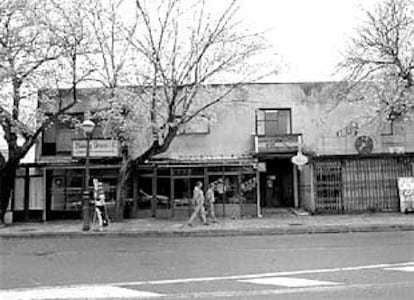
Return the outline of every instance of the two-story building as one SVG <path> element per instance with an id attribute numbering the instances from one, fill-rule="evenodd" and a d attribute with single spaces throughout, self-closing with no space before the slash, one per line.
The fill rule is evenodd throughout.
<path id="1" fill-rule="evenodd" d="M 334 83 L 253 83 L 238 86 L 218 104 L 205 112 L 182 130 L 165 153 L 160 154 L 136 169 L 127 193 L 130 200 L 127 207 L 129 215 L 140 217 L 188 217 L 191 212 L 190 199 L 195 182 L 216 183 L 216 213 L 220 216 L 236 217 L 246 215 L 260 216 L 263 208 L 281 207 L 290 208 L 302 208 L 312 212 L 397 211 L 399 207 L 397 177 L 414 175 L 414 124 L 409 121 L 384 122 L 380 119 L 366 118 L 374 108 L 365 102 L 356 103 L 338 102 L 333 98 Z M 84 143 L 82 134 L 73 129 L 70 124 L 56 124 L 45 133 L 37 152 L 37 163 L 43 174 L 42 190 L 44 195 L 42 220 L 63 217 L 80 217 L 81 192 L 84 187 Z M 113 200 L 119 166 L 119 150 L 116 142 L 105 139 L 98 128 L 94 134 L 91 151 L 91 176 L 100 176 L 106 185 L 109 200 Z M 95 90 L 80 91 L 83 105 L 73 109 L 70 113 L 82 119 L 86 103 L 96 101 Z M 310 161 L 304 166 L 299 168 L 291 161 L 300 149 Z M 130 145 L 130 153 L 135 156 L 142 152 L 146 138 Z M 31 195 L 16 195 L 15 205 Z M 222 89 L 221 84 L 210 88 Z"/>

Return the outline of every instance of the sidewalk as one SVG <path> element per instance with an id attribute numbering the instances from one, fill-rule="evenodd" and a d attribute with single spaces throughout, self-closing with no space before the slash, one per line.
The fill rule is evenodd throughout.
<path id="1" fill-rule="evenodd" d="M 52 237 L 124 236 L 139 237 L 170 237 L 252 235 L 300 234 L 319 233 L 370 232 L 414 230 L 414 214 L 386 213 L 359 214 L 349 215 L 330 215 L 302 216 L 289 211 L 282 213 L 265 215 L 261 218 L 225 219 L 220 219 L 218 223 L 207 226 L 197 223 L 192 227 L 185 226 L 185 221 L 169 220 L 163 220 L 151 218 L 145 219 L 127 219 L 121 222 L 114 222 L 103 232 L 90 231 L 82 232 L 82 220 L 55 221 L 34 223 L 16 223 L 0 228 L 0 238 L 29 238 Z"/>

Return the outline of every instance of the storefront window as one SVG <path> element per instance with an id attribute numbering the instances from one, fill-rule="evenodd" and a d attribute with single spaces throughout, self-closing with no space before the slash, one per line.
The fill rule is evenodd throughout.
<path id="1" fill-rule="evenodd" d="M 240 194 L 243 200 L 243 203 L 249 204 L 253 204 L 256 203 L 257 184 L 256 179 L 256 174 L 243 174 L 240 186 Z"/>
<path id="2" fill-rule="evenodd" d="M 241 181 L 239 185 L 239 175 L 209 175 L 209 183 L 214 182 L 216 185 L 215 193 L 216 199 L 216 203 L 233 204 L 256 203 L 256 191 L 257 187 L 256 180 L 256 174 L 252 173 L 253 174 L 240 174 Z"/>
<path id="3" fill-rule="evenodd" d="M 138 198 L 137 203 L 138 209 L 150 209 L 151 207 L 152 191 L 152 177 L 139 177 L 138 180 Z"/>
<path id="4" fill-rule="evenodd" d="M 238 190 L 238 175 L 210 175 L 209 178 L 209 183 L 214 182 L 215 184 L 215 189 L 216 203 L 239 203 Z"/>
<path id="5" fill-rule="evenodd" d="M 171 208 L 170 193 L 171 187 L 170 178 L 159 178 L 158 177 L 157 182 L 156 204 L 157 209 L 169 209 Z"/>
<path id="6" fill-rule="evenodd" d="M 66 180 L 66 201 L 65 210 L 81 210 L 82 204 L 82 196 L 84 181 L 84 177 L 83 170 L 66 170 L 65 174 Z"/>
<path id="7" fill-rule="evenodd" d="M 193 207 L 191 202 L 195 185 L 200 180 L 203 184 L 203 190 L 206 191 L 210 183 L 215 183 L 215 202 L 217 205 L 217 210 L 224 216 L 228 215 L 228 209 L 236 209 L 234 205 L 252 204 L 256 204 L 256 174 L 251 166 L 240 166 L 194 167 L 177 166 L 170 168 L 158 168 L 156 180 L 156 198 L 152 203 L 153 172 L 138 172 L 138 210 L 149 209 L 154 205 L 155 213 L 156 217 L 188 217 L 192 212 Z M 233 204 L 230 208 L 225 204 Z"/>
<path id="8" fill-rule="evenodd" d="M 208 178 L 208 182 L 211 183 L 215 183 L 215 187 L 216 187 L 214 191 L 215 197 L 215 202 L 216 204 L 220 204 L 224 203 L 224 189 L 222 185 L 220 184 L 222 181 L 222 175 L 210 175 Z"/>
<path id="9" fill-rule="evenodd" d="M 183 207 L 189 207 L 191 202 L 192 194 L 192 188 L 190 184 L 190 180 L 187 178 L 179 178 L 174 180 L 174 208 Z"/>
<path id="10" fill-rule="evenodd" d="M 116 170 L 114 169 L 92 169 L 90 175 L 91 178 L 97 178 L 97 179 L 103 183 L 103 187 L 105 192 L 105 196 L 106 202 L 110 202 L 115 203 L 116 199 L 116 191 L 118 178 L 118 174 Z M 92 188 L 91 183 L 92 185 L 92 179 L 91 180 L 90 184 L 89 182 L 90 188 Z"/>
<path id="11" fill-rule="evenodd" d="M 81 211 L 82 207 L 82 195 L 84 190 L 85 170 L 83 169 L 57 169 L 53 171 L 51 181 L 51 204 L 50 209 L 53 211 Z M 102 180 L 105 193 L 106 202 L 110 202 L 114 203 L 116 199 L 116 192 L 117 178 L 118 174 L 117 169 L 90 169 L 90 177 L 89 188 L 91 192 L 93 188 L 92 183 L 92 178 L 98 178 L 101 182 Z"/>
<path id="12" fill-rule="evenodd" d="M 240 196 L 238 192 L 239 188 L 238 180 L 238 176 L 236 175 L 231 175 L 227 176 L 223 176 L 223 185 L 225 197 L 224 196 L 225 203 L 236 204 L 240 204 L 241 202 Z"/>
<path id="13" fill-rule="evenodd" d="M 170 176 L 170 169 L 168 168 L 158 168 L 157 170 L 157 174 L 158 178 L 160 176 Z"/>

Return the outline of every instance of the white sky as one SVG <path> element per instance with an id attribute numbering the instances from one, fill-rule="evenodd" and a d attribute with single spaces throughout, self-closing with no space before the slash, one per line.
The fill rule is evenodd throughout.
<path id="1" fill-rule="evenodd" d="M 341 52 L 345 50 L 346 44 L 351 36 L 361 23 L 365 16 L 364 10 L 371 9 L 382 0 L 240 0 L 240 19 L 253 31 L 266 32 L 265 37 L 272 47 L 277 56 L 263 59 L 263 64 L 268 65 L 269 60 L 278 67 L 278 75 L 267 78 L 266 81 L 279 82 L 324 81 L 343 79 L 335 73 L 337 64 L 341 58 Z M 231 0 L 205 0 L 209 5 L 221 13 Z M 134 0 L 126 0 L 132 11 L 135 6 Z M 147 0 L 150 4 L 152 0 Z"/>
<path id="2" fill-rule="evenodd" d="M 335 67 L 339 60 L 348 40 L 364 16 L 363 9 L 371 8 L 380 0 L 242 0 L 241 14 L 248 25 L 261 31 L 268 30 L 266 36 L 268 40 L 274 47 L 281 60 L 281 64 L 279 68 L 279 74 L 271 81 L 285 81 L 289 82 L 308 81 L 322 81 L 340 79 L 338 75 L 334 76 Z"/>

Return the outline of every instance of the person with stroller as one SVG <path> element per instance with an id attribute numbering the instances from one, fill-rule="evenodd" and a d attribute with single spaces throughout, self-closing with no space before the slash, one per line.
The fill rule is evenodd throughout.
<path id="1" fill-rule="evenodd" d="M 98 180 L 99 179 L 94 178 L 93 180 L 94 188 L 95 210 L 95 212 L 98 218 L 99 225 L 99 229 L 102 231 L 104 226 L 105 227 L 109 225 L 109 220 L 107 214 L 105 203 L 105 194 L 103 186 L 103 183 Z"/>

